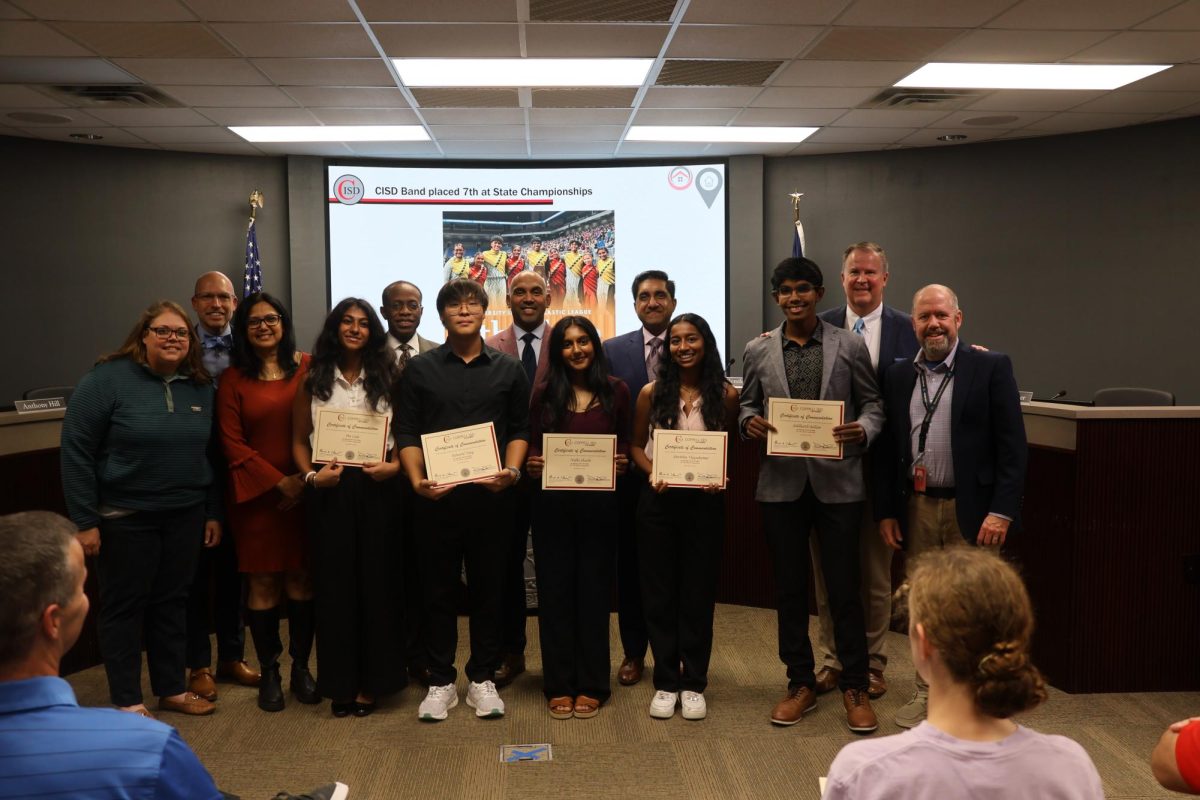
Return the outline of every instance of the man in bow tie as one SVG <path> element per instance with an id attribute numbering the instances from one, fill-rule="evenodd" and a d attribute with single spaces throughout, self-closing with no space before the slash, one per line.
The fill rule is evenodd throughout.
<path id="1" fill-rule="evenodd" d="M 205 368 L 215 380 L 229 366 L 232 341 L 230 322 L 237 302 L 232 283 L 223 273 L 214 271 L 203 274 L 196 281 L 192 302 L 198 321 L 196 328 L 198 342 L 203 348 L 202 358 Z"/>

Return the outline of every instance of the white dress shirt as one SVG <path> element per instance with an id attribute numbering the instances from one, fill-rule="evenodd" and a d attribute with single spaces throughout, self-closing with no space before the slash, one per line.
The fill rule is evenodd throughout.
<path id="1" fill-rule="evenodd" d="M 883 303 L 880 303 L 875 309 L 862 318 L 864 327 L 862 335 L 868 348 L 872 367 L 878 370 L 880 351 Z M 846 312 L 846 330 L 853 331 L 855 324 L 860 318 L 851 306 L 847 305 Z"/>
<path id="2" fill-rule="evenodd" d="M 542 341 L 548 329 L 547 323 L 544 320 L 538 327 L 528 332 L 518 324 L 514 323 L 513 328 L 513 332 L 516 338 L 517 348 L 517 357 L 519 361 L 522 358 L 526 347 L 534 347 L 533 352 L 536 365 L 540 362 L 540 356 L 542 348 Z M 526 343 L 523 338 L 526 333 L 531 333 L 535 336 L 532 342 Z"/>

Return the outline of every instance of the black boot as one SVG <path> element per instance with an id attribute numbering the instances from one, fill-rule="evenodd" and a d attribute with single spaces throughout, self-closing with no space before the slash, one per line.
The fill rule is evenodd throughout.
<path id="1" fill-rule="evenodd" d="M 285 705 L 279 669 L 278 659 L 282 651 L 282 643 L 279 636 L 279 608 L 275 607 L 267 610 L 247 610 L 246 614 L 255 648 L 260 662 L 261 676 L 259 686 L 258 707 L 264 711 L 275 712 L 283 710 Z"/>
<path id="2" fill-rule="evenodd" d="M 313 600 L 301 601 L 288 599 L 289 630 L 289 653 L 292 659 L 290 678 L 290 690 L 300 702 L 307 704 L 316 704 L 322 700 L 308 665 L 314 637 L 315 604 Z"/>

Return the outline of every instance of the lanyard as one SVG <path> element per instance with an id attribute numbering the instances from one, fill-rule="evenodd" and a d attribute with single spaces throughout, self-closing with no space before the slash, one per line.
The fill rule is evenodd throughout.
<path id="1" fill-rule="evenodd" d="M 917 369 L 921 385 L 922 401 L 926 411 L 919 433 L 918 450 L 918 459 L 925 453 L 926 441 L 932 419 L 944 392 L 954 377 L 955 372 L 952 366 L 948 371 L 931 401 L 928 394 L 927 381 L 924 369 Z"/>

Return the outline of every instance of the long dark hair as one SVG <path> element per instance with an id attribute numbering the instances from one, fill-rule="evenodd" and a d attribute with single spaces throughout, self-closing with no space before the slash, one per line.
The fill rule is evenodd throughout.
<path id="1" fill-rule="evenodd" d="M 281 300 L 266 292 L 255 292 L 242 300 L 237 307 L 231 324 L 232 334 L 231 365 L 239 369 L 242 374 L 251 378 L 257 378 L 262 368 L 262 361 L 249 339 L 248 321 L 252 307 L 259 303 L 265 303 L 271 306 L 280 317 L 281 337 L 276 350 L 278 363 L 286 378 L 292 378 L 298 367 L 295 357 L 295 336 L 289 311 Z"/>
<path id="2" fill-rule="evenodd" d="M 668 352 L 663 354 L 655 380 L 651 401 L 650 421 L 653 428 L 675 429 L 679 415 L 681 381 L 679 365 L 669 356 L 669 345 L 674 327 L 681 323 L 692 324 L 700 333 L 704 342 L 704 353 L 700 374 L 701 410 L 706 429 L 711 431 L 724 430 L 726 414 L 724 404 L 726 380 L 714 336 L 709 325 L 701 316 L 691 313 L 683 313 L 671 320 L 665 334 Z"/>
<path id="3" fill-rule="evenodd" d="M 376 312 L 366 300 L 358 298 L 345 298 L 336 305 L 327 317 L 315 343 L 305 388 L 312 396 L 322 400 L 328 400 L 332 392 L 335 366 L 342 353 L 342 347 L 338 332 L 342 318 L 351 307 L 356 307 L 363 311 L 368 320 L 369 337 L 363 352 L 362 363 L 364 382 L 369 404 L 378 411 L 380 401 L 388 399 L 391 388 L 397 377 L 397 367 L 386 347 L 386 332 Z"/>
<path id="4" fill-rule="evenodd" d="M 591 340 L 594 350 L 594 358 L 586 374 L 585 383 L 606 415 L 613 416 L 614 394 L 609 378 L 610 368 L 597 331 L 592 322 L 584 316 L 569 315 L 561 318 L 550 332 L 548 347 L 549 355 L 546 384 L 542 397 L 542 419 L 543 429 L 550 432 L 559 430 L 568 412 L 581 413 L 587 409 L 576 409 L 574 392 L 568 377 L 567 368 L 563 353 L 566 331 L 573 326 L 580 328 Z"/>

